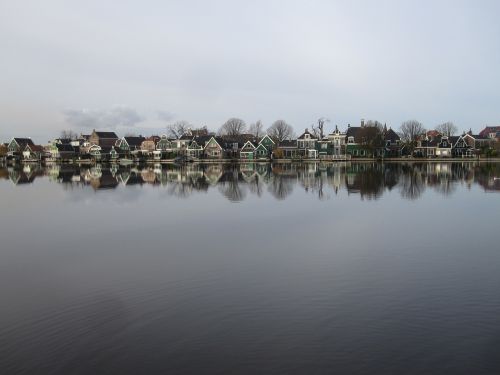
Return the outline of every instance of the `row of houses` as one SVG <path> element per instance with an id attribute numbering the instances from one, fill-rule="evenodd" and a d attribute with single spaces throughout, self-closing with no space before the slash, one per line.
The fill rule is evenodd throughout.
<path id="1" fill-rule="evenodd" d="M 37 145 L 29 138 L 14 138 L 7 144 L 2 145 L 6 150 L 7 158 L 28 161 L 48 161 L 84 159 L 99 161 L 135 161 L 150 160 L 154 161 L 171 160 L 181 157 L 190 160 L 219 159 L 238 159 L 246 161 L 278 159 L 346 160 L 352 158 L 390 158 L 410 155 L 416 157 L 472 157 L 482 150 L 499 144 L 500 127 L 488 127 L 475 136 L 470 132 L 457 136 L 448 137 L 432 131 L 422 135 L 412 147 L 402 142 L 400 136 L 393 130 L 385 126 L 381 129 L 377 127 L 367 126 L 363 120 L 359 126 L 348 126 L 345 132 L 340 131 L 337 126 L 332 132 L 322 137 L 316 135 L 307 129 L 296 139 L 279 141 L 267 135 L 258 138 L 250 134 L 243 134 L 235 136 L 219 136 L 209 133 L 205 130 L 189 130 L 179 138 L 173 139 L 165 135 L 145 137 L 139 136 L 127 136 L 120 138 L 113 132 L 93 130 L 90 135 L 82 135 L 77 139 L 56 138 L 45 146 Z"/>

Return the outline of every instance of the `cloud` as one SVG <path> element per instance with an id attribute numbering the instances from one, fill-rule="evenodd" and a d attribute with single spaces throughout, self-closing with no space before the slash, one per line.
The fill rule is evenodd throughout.
<path id="1" fill-rule="evenodd" d="M 139 123 L 145 121 L 147 118 L 139 114 L 135 109 L 124 106 L 119 106 L 104 110 L 87 110 L 89 109 L 76 110 L 72 109 L 63 111 L 67 123 L 76 128 L 87 128 L 92 129 L 126 127 L 134 127 Z"/>
<path id="2" fill-rule="evenodd" d="M 161 120 L 162 121 L 166 121 L 166 122 L 170 121 L 174 118 L 174 114 L 168 111 L 160 110 L 158 110 L 157 113 L 157 119 Z"/>

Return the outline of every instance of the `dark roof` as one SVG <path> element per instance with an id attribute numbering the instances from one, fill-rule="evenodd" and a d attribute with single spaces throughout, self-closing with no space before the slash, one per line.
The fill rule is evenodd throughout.
<path id="1" fill-rule="evenodd" d="M 71 144 L 57 143 L 56 142 L 56 146 L 58 150 L 58 151 L 73 152 L 75 151 L 73 146 Z"/>
<path id="2" fill-rule="evenodd" d="M 54 141 L 64 144 L 70 144 L 72 141 L 72 139 L 70 138 L 58 138 Z"/>
<path id="3" fill-rule="evenodd" d="M 14 137 L 14 139 L 19 146 L 24 146 L 24 147 L 29 144 L 30 145 L 34 145 L 33 141 L 29 138 L 20 138 Z"/>
<path id="4" fill-rule="evenodd" d="M 205 135 L 203 136 L 195 136 L 193 140 L 195 140 L 196 141 L 198 145 L 203 146 L 213 137 L 209 135 Z M 214 138 L 216 138 L 215 136 Z"/>
<path id="5" fill-rule="evenodd" d="M 297 148 L 297 141 L 295 140 L 284 140 L 279 143 L 278 148 Z"/>
<path id="6" fill-rule="evenodd" d="M 393 130 L 391 128 L 385 132 L 384 138 L 386 141 L 388 140 L 392 142 L 395 142 L 400 140 L 400 138 L 398 134 Z"/>
<path id="7" fill-rule="evenodd" d="M 100 138 L 114 138 L 114 139 L 118 138 L 118 137 L 115 132 L 111 132 L 95 131 L 95 134 Z"/>
<path id="8" fill-rule="evenodd" d="M 439 139 L 434 139 L 430 140 L 423 140 L 421 143 L 421 147 L 436 147 L 438 145 L 439 141 Z"/>
<path id="9" fill-rule="evenodd" d="M 30 144 L 26 145 L 26 149 L 27 148 L 29 147 L 32 151 L 37 152 L 43 152 L 44 150 L 43 146 L 39 145 L 33 145 L 35 144 L 31 145 Z"/>
<path id="10" fill-rule="evenodd" d="M 460 136 L 450 136 L 449 138 L 450 144 L 451 142 L 454 146 L 457 143 L 460 138 Z"/>
<path id="11" fill-rule="evenodd" d="M 191 135 L 187 133 L 184 134 L 178 139 L 183 140 L 189 140 L 193 139 L 193 135 Z"/>
<path id="12" fill-rule="evenodd" d="M 140 136 L 126 136 L 124 138 L 129 146 L 140 146 L 141 144 L 145 139 L 144 137 Z"/>
<path id="13" fill-rule="evenodd" d="M 308 134 L 310 135 L 310 138 L 315 139 L 316 139 L 314 135 L 310 133 L 308 129 L 305 129 L 304 133 L 300 136 L 299 135 L 298 139 L 305 139 L 305 135 Z"/>
<path id="14" fill-rule="evenodd" d="M 348 127 L 346 134 L 347 137 L 356 137 L 357 134 L 361 128 L 362 127 L 358 127 L 350 126 L 352 127 Z"/>

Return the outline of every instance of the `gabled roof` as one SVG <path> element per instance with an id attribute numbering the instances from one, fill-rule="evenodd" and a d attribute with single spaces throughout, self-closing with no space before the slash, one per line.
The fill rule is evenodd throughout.
<path id="1" fill-rule="evenodd" d="M 306 128 L 304 132 L 304 133 L 300 134 L 302 135 L 297 138 L 300 139 L 305 139 L 306 135 L 309 134 L 309 139 L 315 140 L 316 139 L 317 139 L 314 135 L 310 133 L 308 129 Z"/>
<path id="2" fill-rule="evenodd" d="M 28 149 L 34 152 L 43 152 L 44 150 L 43 146 L 39 145 L 29 144 L 27 144 L 25 148 L 25 150 Z"/>
<path id="3" fill-rule="evenodd" d="M 180 140 L 191 140 L 193 139 L 193 135 L 189 134 L 190 133 L 186 133 L 182 135 L 179 139 Z"/>
<path id="4" fill-rule="evenodd" d="M 141 144 L 145 139 L 144 137 L 140 136 L 127 136 L 122 138 L 127 142 L 127 144 L 130 146 L 140 146 Z"/>
<path id="5" fill-rule="evenodd" d="M 390 128 L 385 132 L 384 136 L 384 140 L 394 142 L 399 141 L 400 139 L 399 135 L 393 130 Z"/>
<path id="6" fill-rule="evenodd" d="M 256 146 L 252 141 L 248 141 L 241 147 L 242 151 L 248 147 L 252 149 L 250 150 L 254 150 L 256 147 Z"/>
<path id="7" fill-rule="evenodd" d="M 456 145 L 458 142 L 462 137 L 460 136 L 451 136 L 450 135 L 449 140 L 452 145 Z"/>
<path id="8" fill-rule="evenodd" d="M 267 134 L 263 136 L 259 141 L 259 143 L 262 143 L 263 140 L 267 138 L 270 140 L 271 140 L 272 143 L 275 144 L 275 141 Z"/>
<path id="9" fill-rule="evenodd" d="M 346 133 L 346 137 L 356 137 L 357 134 L 361 128 L 362 127 L 349 126 Z"/>
<path id="10" fill-rule="evenodd" d="M 115 132 L 96 131 L 95 131 L 94 129 L 94 133 L 100 138 L 111 138 L 115 139 L 118 138 L 118 137 Z"/>
<path id="11" fill-rule="evenodd" d="M 73 146 L 70 144 L 66 144 L 56 143 L 55 145 L 58 151 L 70 152 L 74 152 L 75 151 Z"/>
<path id="12" fill-rule="evenodd" d="M 14 137 L 13 139 L 19 146 L 24 147 L 29 144 L 30 145 L 34 145 L 33 141 L 29 138 L 22 138 Z"/>
<path id="13" fill-rule="evenodd" d="M 211 139 L 215 139 L 214 140 L 221 149 L 223 149 L 222 145 L 224 144 L 224 140 L 220 137 L 213 136 L 209 136 L 209 139 L 205 141 L 204 146 L 204 148 L 206 148 L 208 144 L 211 140 Z"/>

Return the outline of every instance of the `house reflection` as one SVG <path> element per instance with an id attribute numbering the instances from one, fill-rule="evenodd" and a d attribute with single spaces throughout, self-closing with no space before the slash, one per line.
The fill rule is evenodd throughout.
<path id="1" fill-rule="evenodd" d="M 330 199 L 343 192 L 349 195 L 359 195 L 361 199 L 371 200 L 380 198 L 384 193 L 396 189 L 403 198 L 413 200 L 420 198 L 427 189 L 431 189 L 443 195 L 453 194 L 458 183 L 471 188 L 475 183 L 487 191 L 500 191 L 500 163 L 461 162 L 435 163 L 386 163 L 366 162 L 362 163 L 346 162 L 341 163 L 288 163 L 194 164 L 178 165 L 168 164 L 134 165 L 125 166 L 97 164 L 90 166 L 67 164 L 54 164 L 43 166 L 36 164 L 11 166 L 0 168 L 0 179 L 8 179 L 16 185 L 29 184 L 37 178 L 46 178 L 50 181 L 67 186 L 90 187 L 96 191 L 114 189 L 120 186 L 146 186 L 153 185 L 165 188 L 168 194 L 179 197 L 188 197 L 194 194 L 216 188 L 224 197 L 233 202 L 243 201 L 251 196 L 260 197 L 269 194 L 276 199 L 283 200 L 290 196 L 295 189 L 299 189 L 321 200 Z"/>

